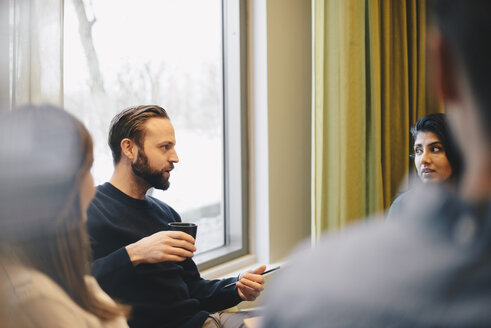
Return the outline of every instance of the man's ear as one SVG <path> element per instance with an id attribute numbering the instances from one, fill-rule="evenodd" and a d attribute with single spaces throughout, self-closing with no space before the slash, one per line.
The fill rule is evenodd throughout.
<path id="1" fill-rule="evenodd" d="M 432 69 L 435 76 L 433 80 L 436 84 L 436 89 L 443 99 L 444 103 L 451 102 L 459 98 L 458 73 L 454 55 L 440 33 L 434 28 L 428 35 L 428 54 L 429 58 L 428 63 Z"/>
<path id="2" fill-rule="evenodd" d="M 122 155 L 126 157 L 132 162 L 136 159 L 138 151 L 138 148 L 134 141 L 128 138 L 125 138 L 121 140 L 120 145 L 122 153 Z"/>

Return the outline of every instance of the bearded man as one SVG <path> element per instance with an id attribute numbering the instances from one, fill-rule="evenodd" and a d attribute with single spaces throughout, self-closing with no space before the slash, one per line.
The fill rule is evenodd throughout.
<path id="1" fill-rule="evenodd" d="M 175 149 L 176 142 L 174 129 L 165 110 L 159 106 L 149 105 L 129 108 L 121 112 L 112 120 L 108 139 L 116 169 L 110 181 L 98 186 L 96 195 L 88 209 L 88 226 L 94 257 L 92 268 L 94 275 L 103 289 L 115 299 L 132 306 L 132 314 L 128 323 L 132 327 L 242 327 L 244 318 L 249 314 L 243 312 L 229 313 L 220 312 L 244 300 L 253 301 L 263 289 L 265 279 L 260 275 L 265 269 L 265 265 L 244 274 L 234 287 L 226 287 L 237 279 L 209 280 L 202 279 L 192 258 L 196 249 L 193 236 L 180 231 L 169 231 L 168 223 L 181 221 L 179 214 L 165 203 L 146 194 L 149 188 L 165 190 L 169 188 L 170 173 L 179 159 Z"/>

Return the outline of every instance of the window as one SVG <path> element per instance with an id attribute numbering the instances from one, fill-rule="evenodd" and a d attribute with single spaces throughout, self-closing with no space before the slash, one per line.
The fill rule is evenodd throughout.
<path id="1" fill-rule="evenodd" d="M 59 39 L 61 59 L 52 56 L 42 71 L 48 74 L 51 66 L 56 67 L 61 98 L 65 108 L 82 120 L 93 136 L 95 159 L 93 169 L 96 185 L 110 180 L 113 169 L 111 154 L 106 140 L 110 121 L 114 115 L 126 107 L 143 104 L 158 104 L 166 109 L 175 128 L 177 143 L 176 147 L 180 160 L 171 176 L 171 186 L 167 191 L 151 190 L 152 195 L 164 201 L 179 212 L 183 220 L 198 223 L 196 260 L 202 269 L 247 252 L 246 210 L 245 141 L 244 96 L 242 42 L 243 0 L 90 0 L 49 0 L 50 5 L 34 0 L 29 10 L 19 9 L 21 0 L 10 0 L 12 26 L 20 25 L 16 14 L 21 12 L 24 21 L 35 16 L 37 11 L 49 11 L 51 5 L 57 6 L 58 13 L 50 24 L 55 34 L 44 28 L 44 34 L 36 34 L 36 43 L 22 47 L 31 53 L 37 49 L 36 56 L 43 60 L 43 44 Z M 18 27 L 13 44 L 11 89 L 27 84 L 15 77 L 24 69 L 16 53 L 17 39 L 29 40 Z M 36 60 L 27 65 L 29 81 L 33 81 Z M 39 101 L 53 101 L 58 93 L 52 92 L 54 96 L 48 99 L 39 96 Z M 34 30 L 27 29 L 25 33 L 35 34 Z M 43 20 L 48 20 L 47 15 L 39 15 Z"/>

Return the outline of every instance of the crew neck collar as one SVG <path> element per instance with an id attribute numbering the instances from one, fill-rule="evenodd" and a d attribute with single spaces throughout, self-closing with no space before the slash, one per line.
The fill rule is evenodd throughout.
<path id="1" fill-rule="evenodd" d="M 134 207 L 142 208 L 146 208 L 150 207 L 152 203 L 150 199 L 146 194 L 144 199 L 137 199 L 130 196 L 125 193 L 119 189 L 117 188 L 109 182 L 105 182 L 101 187 L 116 198 L 120 200 L 126 204 L 131 206 Z"/>

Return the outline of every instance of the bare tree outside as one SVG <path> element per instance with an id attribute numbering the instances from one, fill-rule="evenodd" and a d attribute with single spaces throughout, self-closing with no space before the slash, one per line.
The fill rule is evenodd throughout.
<path id="1" fill-rule="evenodd" d="M 96 23 L 96 19 L 94 16 L 89 22 L 86 12 L 83 0 L 72 0 L 76 14 L 78 19 L 80 40 L 83 47 L 90 74 L 90 79 L 91 91 L 97 94 L 104 94 L 104 84 L 98 61 L 97 55 L 92 38 L 92 26 Z"/>

